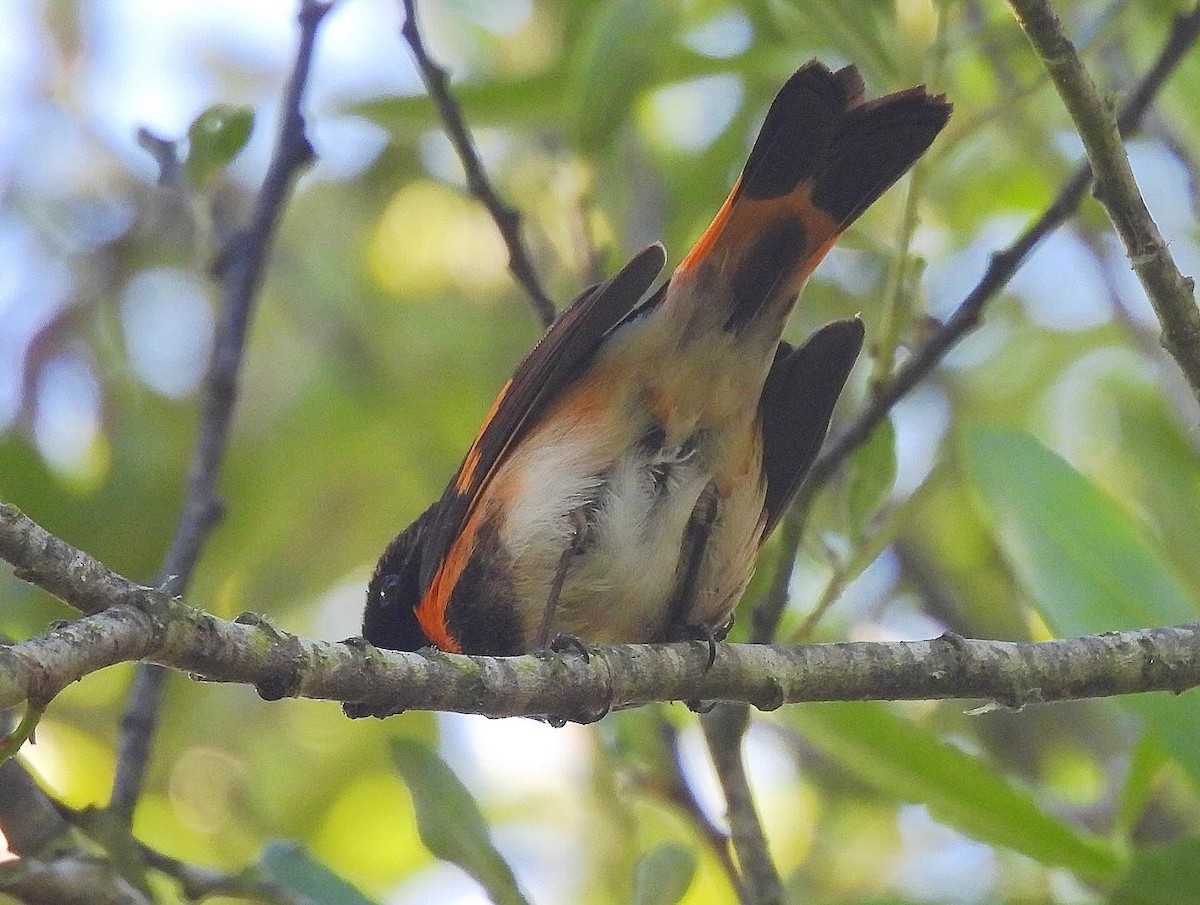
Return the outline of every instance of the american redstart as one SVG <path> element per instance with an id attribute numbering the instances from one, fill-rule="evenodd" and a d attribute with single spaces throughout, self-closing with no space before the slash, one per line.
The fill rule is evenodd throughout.
<path id="1" fill-rule="evenodd" d="M 585 290 L 553 323 L 501 391 L 444 495 L 387 546 L 369 584 L 362 634 L 378 647 L 409 651 L 430 645 L 451 652 L 512 656 L 542 648 L 555 639 L 578 639 L 597 644 L 707 639 L 711 645 L 725 636 L 762 544 L 792 500 L 822 444 L 838 397 L 860 350 L 865 329 L 857 317 L 826 324 L 797 349 L 780 339 L 786 320 L 806 279 L 843 231 L 922 155 L 948 120 L 952 105 L 919 86 L 868 101 L 856 67 L 831 70 L 812 60 L 790 78 L 775 98 L 738 181 L 712 222 L 666 283 L 642 300 L 665 264 L 665 250 L 657 243 L 641 252 L 610 280 Z"/>

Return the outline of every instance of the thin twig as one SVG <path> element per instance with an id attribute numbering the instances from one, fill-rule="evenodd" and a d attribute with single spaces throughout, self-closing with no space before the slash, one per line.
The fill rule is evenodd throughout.
<path id="1" fill-rule="evenodd" d="M 927 159 L 918 159 L 908 177 L 903 206 L 897 227 L 892 256 L 883 293 L 879 326 L 870 344 L 872 363 L 869 385 L 873 391 L 893 370 L 902 335 L 910 328 L 913 317 L 915 286 L 919 281 L 923 263 L 912 253 L 912 243 L 920 222 L 919 209 L 926 178 Z M 938 26 L 927 64 L 927 81 L 937 84 L 941 79 L 948 51 L 948 29 Z"/>
<path id="2" fill-rule="evenodd" d="M 897 230 L 895 246 L 882 296 L 880 323 L 877 332 L 870 345 L 873 360 L 870 381 L 872 389 L 881 384 L 894 369 L 895 357 L 903 335 L 911 325 L 913 311 L 912 296 L 912 272 L 918 265 L 911 252 L 911 246 L 919 221 L 919 200 L 924 183 L 925 171 L 922 160 L 917 162 L 909 176 L 903 208 Z"/>
<path id="3" fill-rule="evenodd" d="M 1195 396 L 1200 400 L 1200 311 L 1194 295 L 1194 280 L 1181 274 L 1167 244 L 1145 203 L 1129 163 L 1119 127 L 1110 108 L 1046 0 L 1008 0 L 1020 24 L 1049 73 L 1081 137 L 1095 177 L 1094 195 L 1104 208 L 1123 244 L 1133 269 L 1142 284 L 1162 326 L 1161 344 L 1174 358 L 1187 377 Z M 1191 14 L 1200 17 L 1200 5 Z"/>
<path id="4" fill-rule="evenodd" d="M 937 366 L 950 349 L 978 325 L 985 307 L 999 294 L 1039 242 L 1073 216 L 1093 179 L 1090 167 L 1085 160 L 1073 173 L 1049 207 L 1009 246 L 993 255 L 983 276 L 943 326 L 880 389 L 849 427 L 831 442 L 817 459 L 805 484 L 814 490 L 827 482 L 852 452 L 866 440 L 899 400 L 905 396 Z M 1200 35 L 1200 6 L 1188 14 L 1177 17 L 1163 49 L 1154 64 L 1122 106 L 1117 122 L 1123 136 L 1135 133 L 1155 96 Z"/>
<path id="5" fill-rule="evenodd" d="M 332 5 L 318 0 L 302 0 L 299 18 L 300 40 L 293 69 L 284 95 L 276 148 L 258 195 L 250 223 L 229 239 L 213 268 L 223 287 L 222 310 L 203 389 L 197 436 L 182 511 L 175 533 L 156 580 L 176 594 L 184 594 L 203 545 L 222 514 L 216 486 L 227 444 L 238 390 L 239 375 L 253 304 L 262 281 L 268 254 L 283 208 L 300 173 L 313 159 L 313 150 L 307 138 L 301 104 L 310 69 L 318 27 Z M 147 663 L 139 668 L 121 724 L 116 773 L 109 808 L 129 826 L 142 787 L 153 735 L 156 727 L 166 672 Z"/>
<path id="6" fill-rule="evenodd" d="M 495 222 L 509 253 L 509 270 L 528 295 L 535 312 L 544 327 L 555 319 L 555 307 L 543 290 L 529 253 L 521 236 L 519 212 L 501 199 L 487 176 L 465 123 L 459 106 L 450 90 L 446 71 L 429 56 L 420 33 L 415 10 L 415 0 L 403 0 L 405 20 L 400 32 L 410 47 L 427 90 L 437 107 L 447 135 L 461 161 L 470 193 L 484 205 Z"/>
<path id="7" fill-rule="evenodd" d="M 700 718 L 712 760 L 725 796 L 731 835 L 742 876 L 743 901 L 752 905 L 778 905 L 783 899 L 782 881 L 771 856 L 749 784 L 742 751 L 745 734 L 749 724 L 749 708 L 743 704 L 721 704 Z"/>

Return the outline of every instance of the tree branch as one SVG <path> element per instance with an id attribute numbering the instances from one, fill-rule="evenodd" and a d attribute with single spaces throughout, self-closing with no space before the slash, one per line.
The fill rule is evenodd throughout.
<path id="1" fill-rule="evenodd" d="M 229 437 L 250 316 L 264 275 L 269 249 L 284 206 L 299 174 L 313 159 L 313 150 L 307 138 L 301 104 L 310 69 L 318 27 L 332 5 L 318 0 L 302 0 L 299 16 L 299 43 L 293 68 L 282 102 L 278 138 L 248 226 L 231 236 L 217 258 L 213 271 L 222 284 L 222 308 L 203 388 L 197 436 L 181 515 L 172 541 L 157 576 L 157 582 L 180 594 L 185 592 L 202 548 L 223 510 L 215 489 Z M 121 722 L 116 771 L 109 809 L 129 826 L 143 783 L 159 712 L 166 673 L 152 664 L 140 665 Z M 169 167 L 164 159 L 175 156 L 161 141 L 149 145 L 165 177 Z"/>
<path id="2" fill-rule="evenodd" d="M 1117 122 L 1110 108 L 1046 0 L 1008 0 L 1019 23 L 1044 64 L 1081 137 L 1095 177 L 1094 195 L 1105 209 L 1148 296 L 1162 326 L 1161 344 L 1176 360 L 1200 401 L 1200 312 L 1194 296 L 1194 280 L 1182 276 L 1167 245 L 1145 203 L 1129 163 Z M 1192 15 L 1200 14 L 1200 5 Z"/>
<path id="3" fill-rule="evenodd" d="M 428 93 L 436 105 L 447 135 L 463 166 L 469 192 L 485 206 L 498 228 L 509 254 L 509 270 L 528 296 L 536 314 L 545 328 L 555 319 L 555 307 L 543 290 L 529 253 L 521 236 L 519 212 L 501 199 L 493 187 L 483 167 L 459 107 L 450 90 L 446 71 L 429 56 L 420 33 L 415 10 L 415 0 L 402 0 L 405 19 L 401 32 L 411 50 Z"/>
<path id="4" fill-rule="evenodd" d="M 1007 706 L 1159 690 L 1177 693 L 1200 685 L 1200 623 L 1045 642 L 969 641 L 953 634 L 929 641 L 783 646 L 722 644 L 710 669 L 707 644 L 621 645 L 592 650 L 591 657 L 530 656 L 506 658 L 380 651 L 358 640 L 338 643 L 306 639 L 278 630 L 251 613 L 231 622 L 192 607 L 160 590 L 139 587 L 42 529 L 12 506 L 0 503 L 0 556 L 13 564 L 21 577 L 63 597 L 73 607 L 83 603 L 93 614 L 61 625 L 47 635 L 0 648 L 0 709 L 26 700 L 44 707 L 67 685 L 108 665 L 144 658 L 213 681 L 253 684 L 267 700 L 288 696 L 348 702 L 356 716 L 421 709 L 479 713 L 493 716 L 542 715 L 581 722 L 593 721 L 612 709 L 659 701 L 708 700 L 746 703 L 767 710 L 795 702 L 964 698 L 989 700 Z M 71 576 L 101 577 L 99 584 L 84 579 L 76 592 Z M 113 605 L 96 613 L 96 602 L 106 598 Z"/>
<path id="5" fill-rule="evenodd" d="M 1076 169 L 1048 208 L 1009 246 L 993 255 L 983 276 L 943 326 L 895 372 L 845 430 L 829 443 L 815 462 L 805 485 L 812 492 L 828 481 L 854 450 L 866 441 L 896 403 L 927 377 L 955 345 L 978 325 L 985 308 L 1002 290 L 1041 240 L 1058 228 L 1074 214 L 1091 183 L 1092 171 L 1086 160 Z M 1127 98 L 1116 121 L 1121 133 L 1127 136 L 1137 132 L 1150 105 L 1168 78 L 1200 36 L 1200 5 L 1191 12 L 1175 18 L 1170 34 L 1154 64 Z"/>

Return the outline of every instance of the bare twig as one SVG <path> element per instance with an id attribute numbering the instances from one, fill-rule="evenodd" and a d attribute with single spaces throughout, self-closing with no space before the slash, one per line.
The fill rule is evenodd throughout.
<path id="1" fill-rule="evenodd" d="M 1049 73 L 1081 137 L 1095 177 L 1093 193 L 1105 209 L 1154 308 L 1162 328 L 1161 342 L 1185 373 L 1196 397 L 1200 401 L 1200 312 L 1194 296 L 1194 280 L 1183 276 L 1143 199 L 1129 163 L 1115 117 L 1046 0 L 1008 0 L 1020 24 Z M 1200 17 L 1200 5 L 1191 14 Z"/>
<path id="2" fill-rule="evenodd" d="M 743 704 L 721 704 L 700 718 L 710 753 L 725 796 L 731 836 L 741 870 L 743 902 L 753 905 L 776 905 L 783 901 L 783 889 L 778 871 L 771 857 L 749 784 L 742 752 L 744 736 L 749 724 L 749 708 Z"/>
<path id="3" fill-rule="evenodd" d="M 934 369 L 951 348 L 977 326 L 987 304 L 998 295 L 1040 241 L 1064 223 L 1077 209 L 1092 180 L 1091 168 L 1085 161 L 1073 173 L 1050 206 L 1007 248 L 994 254 L 983 276 L 939 331 L 894 373 L 845 431 L 829 444 L 815 462 L 805 485 L 814 490 L 825 483 L 856 448 L 864 442 L 897 402 L 906 395 Z M 1135 133 L 1155 96 L 1200 35 L 1200 11 L 1199 7 L 1190 13 L 1176 18 L 1169 36 L 1155 63 L 1123 104 L 1117 122 L 1123 136 Z"/>
<path id="4" fill-rule="evenodd" d="M 311 162 L 314 153 L 307 138 L 301 104 L 310 69 L 317 31 L 331 4 L 317 0 L 302 0 L 299 16 L 300 39 L 293 70 L 284 95 L 277 143 L 248 226 L 231 237 L 219 255 L 214 269 L 223 287 L 222 311 L 203 389 L 197 436 L 182 511 L 175 534 L 159 572 L 157 582 L 180 594 L 185 591 L 202 547 L 222 512 L 215 488 L 228 440 L 238 388 L 239 373 L 254 300 L 261 284 L 271 243 L 282 211 L 300 171 Z M 116 774 L 109 808 L 129 824 L 141 790 L 159 710 L 166 673 L 148 663 L 139 668 L 122 721 Z"/>
<path id="5" fill-rule="evenodd" d="M 437 107 L 447 135 L 461 161 L 470 193 L 484 205 L 495 222 L 509 253 L 509 270 L 528 295 L 535 312 L 543 326 L 548 326 L 555 318 L 555 307 L 543 290 L 520 231 L 520 214 L 499 197 L 485 172 L 459 107 L 450 90 L 446 71 L 430 57 L 424 44 L 417 21 L 414 0 L 402 0 L 405 19 L 401 32 L 410 47 L 427 90 Z"/>
<path id="6" fill-rule="evenodd" d="M 178 155 L 176 142 L 157 135 L 144 127 L 137 130 L 136 137 L 139 146 L 152 156 L 159 168 L 158 184 L 163 187 L 176 189 L 185 181 L 183 167 Z"/>
<path id="7" fill-rule="evenodd" d="M 293 696 L 350 702 L 356 715 L 420 709 L 481 713 L 493 716 L 542 715 L 577 721 L 595 720 L 611 709 L 658 701 L 697 700 L 744 702 L 765 710 L 800 701 L 980 698 L 1007 706 L 1159 690 L 1177 693 L 1200 685 L 1200 623 L 1037 643 L 970 641 L 953 635 L 930 641 L 880 643 L 856 642 L 794 646 L 722 644 L 710 669 L 708 644 L 622 645 L 595 649 L 589 657 L 532 656 L 507 658 L 381 651 L 360 642 L 342 644 L 305 639 L 279 630 L 249 614 L 232 623 L 192 607 L 160 590 L 143 588 L 105 569 L 85 554 L 45 531 L 10 505 L 0 503 L 0 557 L 12 563 L 23 578 L 94 612 L 34 639 L 0 647 L 0 709 L 26 700 L 44 707 L 69 683 L 117 662 L 147 659 L 212 680 L 255 685 L 266 699 Z M 72 576 L 101 576 L 102 585 L 82 591 L 72 588 Z M 113 605 L 95 612 L 95 603 L 107 598 Z"/>

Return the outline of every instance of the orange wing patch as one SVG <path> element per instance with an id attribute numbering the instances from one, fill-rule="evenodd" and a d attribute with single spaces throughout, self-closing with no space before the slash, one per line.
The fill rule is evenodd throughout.
<path id="1" fill-rule="evenodd" d="M 477 507 L 465 524 L 443 559 L 425 595 L 415 609 L 417 619 L 427 638 L 441 650 L 454 653 L 462 653 L 461 645 L 451 632 L 447 620 L 447 612 L 451 597 L 469 561 L 475 547 L 475 537 L 483 510 Z"/>
<path id="2" fill-rule="evenodd" d="M 488 426 L 494 418 L 512 383 L 511 379 L 504 384 L 486 415 L 477 435 L 465 457 L 454 485 L 456 491 L 460 493 L 468 493 L 475 479 L 480 457 L 479 445 L 487 430 Z"/>

